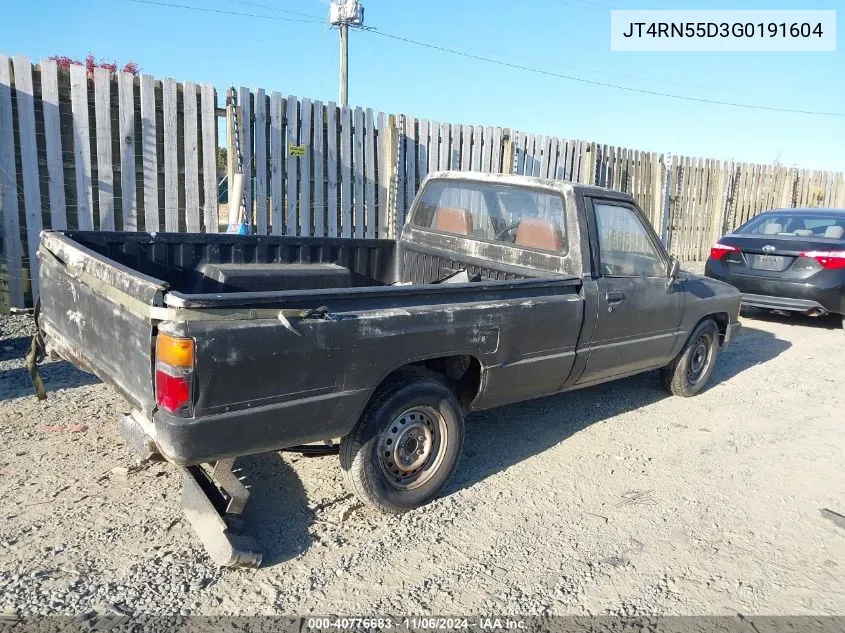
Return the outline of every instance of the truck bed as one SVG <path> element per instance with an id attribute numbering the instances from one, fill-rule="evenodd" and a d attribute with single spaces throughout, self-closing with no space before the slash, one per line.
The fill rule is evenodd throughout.
<path id="1" fill-rule="evenodd" d="M 584 315 L 580 278 L 456 255 L 427 246 L 386 240 L 362 240 L 261 236 L 158 234 L 47 231 L 42 236 L 42 306 L 40 323 L 49 347 L 116 388 L 142 418 L 154 422 L 164 451 L 176 463 L 198 463 L 221 454 L 221 445 L 233 456 L 346 435 L 373 389 L 392 370 L 428 357 L 464 354 L 485 365 L 485 385 L 476 384 L 466 405 L 481 408 L 519 400 L 527 393 L 554 393 L 564 383 L 571 369 Z M 175 418 L 156 408 L 154 388 L 154 339 L 161 329 L 196 340 L 196 405 L 192 419 Z M 436 283 L 464 269 L 473 280 L 465 283 Z M 298 315 L 286 324 L 283 313 Z M 253 289 L 243 290 L 244 278 Z"/>
<path id="2" fill-rule="evenodd" d="M 397 240 L 338 238 L 310 238 L 279 236 L 244 236 L 223 234 L 63 232 L 68 239 L 122 266 L 165 283 L 170 291 L 185 295 L 251 292 L 274 292 L 328 288 L 354 288 L 387 286 L 399 283 L 431 284 L 459 270 L 466 269 L 469 275 L 494 280 L 528 278 L 528 271 L 505 266 L 490 269 L 488 261 L 459 261 L 419 249 L 400 248 Z M 348 275 L 335 274 L 347 270 Z"/>

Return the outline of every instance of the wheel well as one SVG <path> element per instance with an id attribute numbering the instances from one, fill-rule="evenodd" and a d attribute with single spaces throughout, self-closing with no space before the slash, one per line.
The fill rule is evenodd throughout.
<path id="1" fill-rule="evenodd" d="M 467 355 L 453 355 L 431 358 L 414 362 L 398 368 L 385 377 L 385 380 L 396 373 L 406 372 L 410 371 L 429 376 L 441 382 L 451 390 L 464 410 L 468 409 L 478 394 L 481 384 L 481 365 L 479 360 L 473 356 Z"/>

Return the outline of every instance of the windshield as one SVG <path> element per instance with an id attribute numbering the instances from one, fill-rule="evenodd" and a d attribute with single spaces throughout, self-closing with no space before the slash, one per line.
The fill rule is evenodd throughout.
<path id="1" fill-rule="evenodd" d="M 809 237 L 835 239 L 841 239 L 845 233 L 845 211 L 841 214 L 827 213 L 816 213 L 805 211 L 794 211 L 786 210 L 761 214 L 737 230 L 737 234 L 746 234 L 772 236 Z"/>
<path id="2" fill-rule="evenodd" d="M 559 252 L 566 251 L 563 198 L 556 193 L 517 186 L 458 180 L 433 180 L 427 185 L 411 220 L 412 225 L 493 242 L 508 243 L 529 248 Z"/>

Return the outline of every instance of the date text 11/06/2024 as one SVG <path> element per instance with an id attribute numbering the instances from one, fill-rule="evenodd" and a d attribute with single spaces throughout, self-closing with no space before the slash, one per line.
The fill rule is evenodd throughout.
<path id="1" fill-rule="evenodd" d="M 410 617 L 404 618 L 370 617 L 348 617 L 344 618 L 308 618 L 306 628 L 314 630 L 327 630 L 331 629 L 344 630 L 369 629 L 387 630 L 395 628 L 401 630 L 442 630 L 440 631 L 477 629 L 484 630 L 525 630 L 527 626 L 524 620 L 505 618 L 472 618 Z"/>
<path id="2" fill-rule="evenodd" d="M 821 23 L 812 24 L 808 23 L 736 23 L 692 22 L 688 23 L 650 22 L 630 22 L 627 31 L 622 33 L 623 37 L 629 38 L 633 37 L 640 38 L 647 36 L 661 38 L 717 38 L 790 37 L 797 38 L 822 37 L 824 33 Z"/>

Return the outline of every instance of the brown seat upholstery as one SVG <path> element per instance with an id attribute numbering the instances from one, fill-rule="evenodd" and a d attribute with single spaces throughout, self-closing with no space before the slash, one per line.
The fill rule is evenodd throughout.
<path id="1" fill-rule="evenodd" d="M 558 224 L 554 221 L 537 218 L 525 218 L 520 221 L 515 238 L 516 245 L 553 251 L 560 251 L 563 247 L 563 234 Z"/>
<path id="2" fill-rule="evenodd" d="M 468 210 L 460 208 L 442 207 L 438 207 L 435 212 L 433 228 L 446 232 L 464 235 L 473 235 L 473 222 L 471 214 Z"/>

